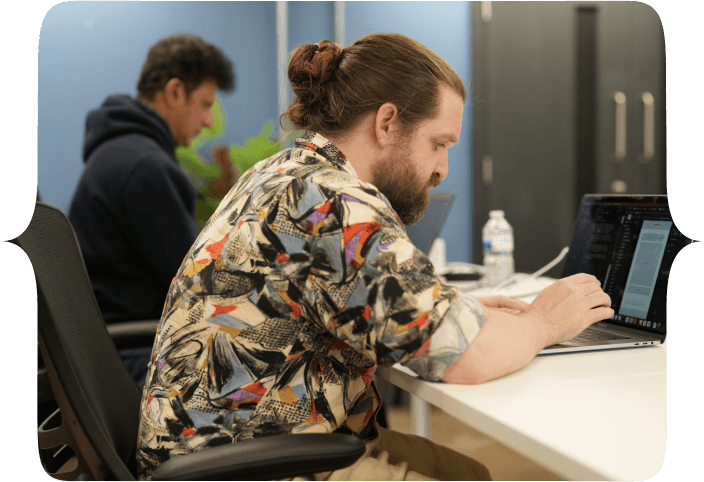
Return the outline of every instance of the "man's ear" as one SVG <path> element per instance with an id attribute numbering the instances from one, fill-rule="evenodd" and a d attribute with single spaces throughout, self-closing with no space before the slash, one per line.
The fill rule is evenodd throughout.
<path id="1" fill-rule="evenodd" d="M 382 148 L 392 143 L 399 132 L 401 126 L 397 108 L 394 104 L 387 102 L 378 109 L 375 120 L 375 130 L 376 140 L 378 144 Z"/>
<path id="2" fill-rule="evenodd" d="M 185 87 L 181 79 L 177 78 L 171 78 L 166 84 L 164 88 L 164 97 L 167 107 L 173 107 L 185 101 Z"/>

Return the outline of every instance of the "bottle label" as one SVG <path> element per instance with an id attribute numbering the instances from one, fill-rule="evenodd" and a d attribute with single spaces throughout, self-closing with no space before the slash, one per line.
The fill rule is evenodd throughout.
<path id="1" fill-rule="evenodd" d="M 483 248 L 484 252 L 512 252 L 514 248 L 513 237 L 509 234 L 501 233 L 483 237 Z"/>

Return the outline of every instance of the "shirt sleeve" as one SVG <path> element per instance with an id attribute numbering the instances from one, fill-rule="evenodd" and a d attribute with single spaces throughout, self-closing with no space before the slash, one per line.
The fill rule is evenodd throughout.
<path id="1" fill-rule="evenodd" d="M 437 276 L 429 259 L 410 242 L 402 224 L 384 196 L 371 186 L 357 181 L 337 184 L 329 190 L 309 180 L 295 180 L 284 200 L 292 223 L 308 233 L 305 248 L 311 261 L 310 272 L 300 290 L 303 296 L 307 317 L 364 356 L 381 365 L 404 364 L 426 379 L 439 381 L 446 369 L 456 361 L 482 328 L 487 311 L 475 298 L 461 298 L 455 288 L 446 284 Z M 293 246 L 283 238 L 283 246 Z M 317 179 L 324 187 L 326 179 Z"/>

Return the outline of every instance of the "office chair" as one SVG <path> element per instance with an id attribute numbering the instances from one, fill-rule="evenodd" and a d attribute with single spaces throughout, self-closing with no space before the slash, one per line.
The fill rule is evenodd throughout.
<path id="1" fill-rule="evenodd" d="M 122 362 L 100 314 L 73 229 L 63 212 L 38 201 L 29 228 L 15 241 L 27 254 L 34 268 L 37 283 L 39 347 L 59 409 L 38 428 L 39 450 L 61 447 L 59 452 L 72 451 L 73 455 L 56 471 L 48 471 L 52 477 L 62 480 L 88 479 L 99 480 L 136 480 L 136 450 L 141 394 Z M 153 480 L 277 479 L 343 468 L 357 460 L 364 452 L 363 442 L 351 434 L 298 434 L 272 436 L 209 448 L 198 452 L 172 457 L 153 472 Z"/>

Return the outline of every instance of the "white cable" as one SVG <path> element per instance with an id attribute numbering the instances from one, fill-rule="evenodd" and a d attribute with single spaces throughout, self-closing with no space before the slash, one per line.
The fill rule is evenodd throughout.
<path id="1" fill-rule="evenodd" d="M 569 247 L 564 247 L 558 256 L 542 268 L 535 272 L 527 276 L 525 279 L 534 279 L 540 276 L 551 269 L 561 261 L 565 257 L 569 250 Z M 496 291 L 516 281 L 516 275 L 512 275 L 503 281 L 498 284 L 498 285 L 492 289 Z"/>
<path id="2" fill-rule="evenodd" d="M 560 262 L 566 256 L 569 251 L 569 247 L 564 247 L 556 258 L 539 270 L 530 275 L 531 278 L 536 278 L 548 271 Z"/>

